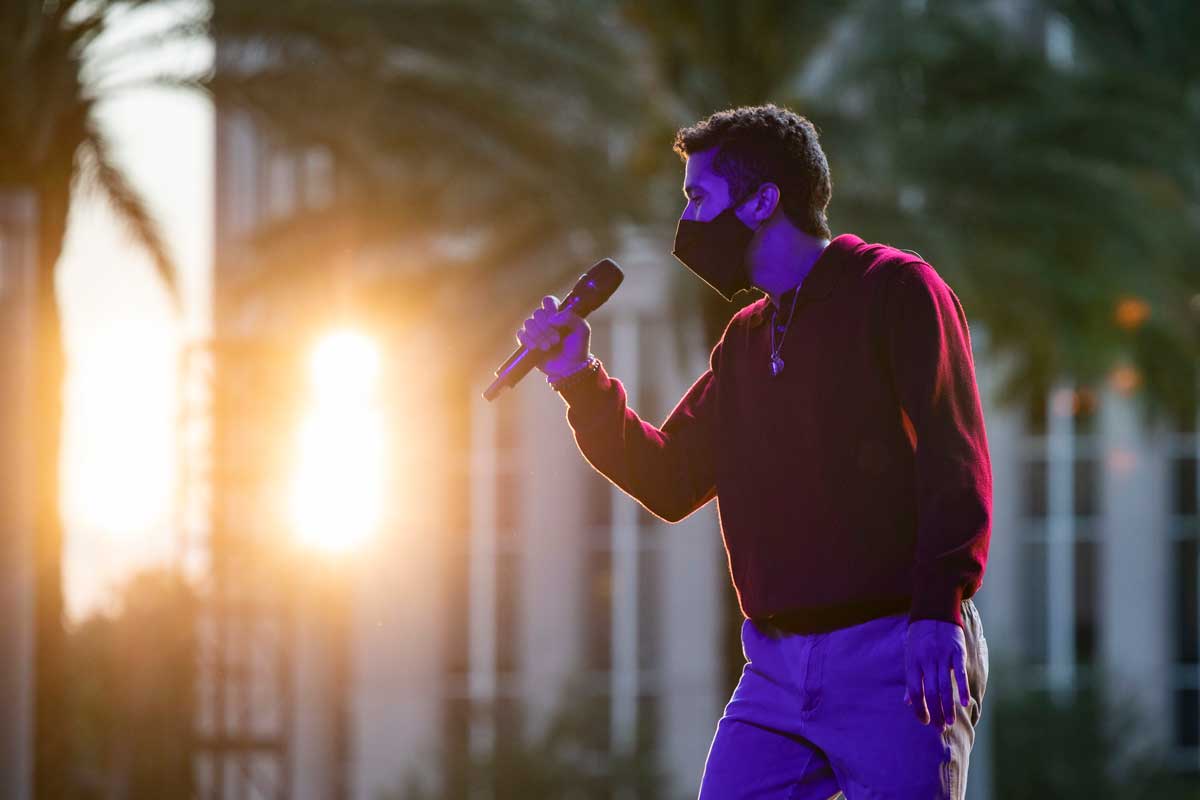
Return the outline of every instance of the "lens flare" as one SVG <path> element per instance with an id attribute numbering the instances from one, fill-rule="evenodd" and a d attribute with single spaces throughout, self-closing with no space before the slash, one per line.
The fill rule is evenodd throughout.
<path id="1" fill-rule="evenodd" d="M 296 536 L 303 544 L 326 550 L 348 550 L 365 542 L 381 523 L 385 466 L 383 415 L 378 402 L 379 353 L 371 339 L 350 330 L 329 334 L 317 345 L 311 361 L 312 406 L 299 431 L 299 456 L 291 493 L 291 515 Z"/>

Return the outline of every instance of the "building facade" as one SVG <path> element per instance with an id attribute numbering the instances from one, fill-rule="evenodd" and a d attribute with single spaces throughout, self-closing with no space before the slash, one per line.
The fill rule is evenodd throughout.
<path id="1" fill-rule="evenodd" d="M 729 688 L 722 666 L 722 642 L 737 621 L 722 604 L 730 581 L 713 503 L 674 526 L 655 518 L 597 474 L 576 450 L 561 401 L 536 373 L 490 405 L 478 395 L 491 376 L 480 374 L 476 386 L 444 381 L 434 364 L 416 381 L 395 386 L 390 400 L 422 429 L 397 433 L 394 507 L 348 576 L 348 628 L 342 640 L 288 625 L 287 661 L 254 702 L 289 706 L 271 721 L 278 733 L 277 791 L 253 796 L 306 797 L 400 798 L 411 780 L 439 798 L 508 797 L 519 774 L 486 767 L 567 752 L 583 770 L 604 771 L 605 757 L 650 754 L 665 798 L 693 797 Z M 1006 363 L 987 354 L 987 331 L 973 321 L 972 338 L 993 466 L 994 518 L 988 569 L 977 600 L 990 648 L 992 694 L 1007 683 L 1058 694 L 1094 684 L 1138 709 L 1144 721 L 1134 730 L 1182 771 L 1200 772 L 1200 619 L 1196 589 L 1200 568 L 1200 426 L 1196 409 L 1179 419 L 1148 425 L 1139 414 L 1137 381 L 1119 370 L 1104 387 L 1059 384 L 1024 409 L 998 402 Z M 626 386 L 630 408 L 659 424 L 707 364 L 710 348 L 696 319 L 670 317 L 670 244 L 631 228 L 616 259 L 627 273 L 622 290 L 592 316 L 593 351 Z M 277 151 L 236 115 L 218 114 L 218 307 L 223 302 L 220 269 L 238 269 L 241 244 L 258 225 L 332 197 L 331 164 L 321 151 Z M 975 800 L 991 797 L 993 724 L 986 699 L 968 789 Z M 227 332 L 251 336 L 271 305 L 263 300 L 227 317 Z M 428 352 L 437 347 L 437 330 L 400 330 L 386 347 Z M 1055 52 L 1069 59 L 1069 36 L 1054 27 Z M 499 342 L 494 363 L 499 364 L 516 343 Z"/>

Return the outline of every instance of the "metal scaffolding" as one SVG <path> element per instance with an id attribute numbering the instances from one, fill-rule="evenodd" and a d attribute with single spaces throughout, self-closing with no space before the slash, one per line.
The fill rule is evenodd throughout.
<path id="1" fill-rule="evenodd" d="M 198 710 L 193 756 L 196 796 L 202 800 L 278 800 L 306 796 L 338 800 L 349 797 L 349 718 L 346 695 L 349 680 L 348 609 L 342 588 L 310 573 L 297 559 L 285 516 L 285 487 L 295 461 L 293 446 L 300 402 L 305 396 L 296 346 L 267 340 L 220 338 L 190 346 L 183 364 L 184 400 L 181 413 L 180 551 L 203 551 L 203 598 L 199 635 Z M 299 682 L 305 681 L 303 709 L 298 708 Z"/>
<path id="2" fill-rule="evenodd" d="M 184 384 L 182 503 L 188 517 L 180 530 L 204 536 L 207 565 L 199 634 L 198 713 L 194 757 L 197 796 L 206 800 L 283 800 L 292 796 L 290 732 L 293 718 L 291 600 L 286 568 L 278 552 L 279 525 L 272 512 L 272 497 L 278 492 L 279 424 L 287 416 L 288 381 L 280 379 L 277 356 L 256 343 L 208 340 L 190 347 L 184 360 Z M 197 519 L 207 521 L 207 532 L 192 526 Z M 188 549 L 197 541 L 181 543 Z"/>

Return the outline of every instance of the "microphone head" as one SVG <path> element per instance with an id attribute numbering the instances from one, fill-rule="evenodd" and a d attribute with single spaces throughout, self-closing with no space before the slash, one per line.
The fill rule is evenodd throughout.
<path id="1" fill-rule="evenodd" d="M 561 307 L 569 308 L 582 317 L 590 313 L 607 301 L 623 281 L 623 272 L 613 260 L 606 258 L 598 262 L 580 277 Z"/>

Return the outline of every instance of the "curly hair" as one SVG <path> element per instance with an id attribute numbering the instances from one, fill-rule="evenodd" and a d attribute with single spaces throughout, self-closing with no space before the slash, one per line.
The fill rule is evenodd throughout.
<path id="1" fill-rule="evenodd" d="M 799 228 L 810 235 L 831 238 L 826 216 L 826 209 L 832 193 L 832 182 L 826 157 L 819 143 L 817 129 L 808 119 L 788 109 L 768 104 L 733 108 L 717 112 L 697 124 L 677 131 L 673 148 L 685 162 L 689 155 L 715 147 L 719 148 L 713 160 L 713 171 L 728 182 L 732 198 L 742 197 L 762 183 L 769 181 L 779 186 L 784 213 Z"/>

